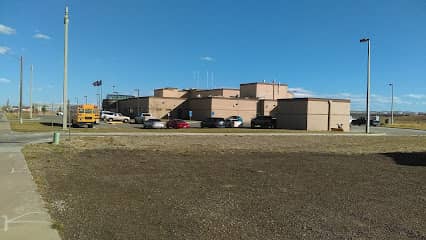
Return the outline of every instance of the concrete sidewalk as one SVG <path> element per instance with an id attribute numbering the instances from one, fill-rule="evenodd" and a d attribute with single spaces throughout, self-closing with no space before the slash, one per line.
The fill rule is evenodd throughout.
<path id="1" fill-rule="evenodd" d="M 9 123 L 1 112 L 0 114 L 0 218 L 0 239 L 15 240 L 33 239 L 36 240 L 55 240 L 60 239 L 59 235 L 56 230 L 51 227 L 51 219 L 38 192 L 21 150 L 26 142 L 11 132 Z"/>

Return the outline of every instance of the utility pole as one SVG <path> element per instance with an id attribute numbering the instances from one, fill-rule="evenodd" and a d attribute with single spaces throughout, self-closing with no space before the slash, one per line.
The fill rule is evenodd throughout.
<path id="1" fill-rule="evenodd" d="M 87 96 L 84 96 L 85 100 L 85 104 L 87 104 Z"/>
<path id="2" fill-rule="evenodd" d="M 23 124 L 22 114 L 22 110 L 23 92 L 23 58 L 21 55 L 20 60 L 20 93 L 19 110 L 19 123 L 22 124 Z"/>
<path id="3" fill-rule="evenodd" d="M 393 112 L 394 104 L 394 85 L 393 83 L 389 83 L 389 86 L 391 86 L 391 124 L 394 124 L 394 110 Z"/>
<path id="4" fill-rule="evenodd" d="M 32 63 L 30 67 L 31 73 L 29 87 L 30 88 L 29 95 L 29 99 L 30 111 L 29 118 L 32 119 L 33 106 L 32 105 L 32 87 L 33 77 L 34 67 Z"/>
<path id="5" fill-rule="evenodd" d="M 135 89 L 133 90 L 137 92 L 137 97 L 141 96 L 140 95 L 140 89 Z"/>
<path id="6" fill-rule="evenodd" d="M 370 61 L 371 59 L 370 54 L 371 56 L 370 40 L 369 38 L 365 38 L 360 40 L 361 43 L 367 42 L 368 44 L 368 56 L 367 75 L 367 87 L 366 106 L 366 132 L 367 134 L 370 133 Z"/>
<path id="7" fill-rule="evenodd" d="M 65 7 L 64 24 L 64 71 L 63 92 L 63 130 L 67 129 L 67 102 L 68 99 L 67 94 L 67 71 L 68 43 L 68 27 L 69 19 L 68 10 L 68 6 Z"/>

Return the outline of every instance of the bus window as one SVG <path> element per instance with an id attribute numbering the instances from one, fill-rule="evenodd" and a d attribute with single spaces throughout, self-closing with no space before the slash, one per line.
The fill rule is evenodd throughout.
<path id="1" fill-rule="evenodd" d="M 78 113 L 79 112 L 80 113 L 84 113 L 84 109 L 79 109 Z"/>
<path id="2" fill-rule="evenodd" d="M 85 113 L 88 114 L 92 114 L 93 112 L 93 110 L 91 109 L 85 109 Z"/>

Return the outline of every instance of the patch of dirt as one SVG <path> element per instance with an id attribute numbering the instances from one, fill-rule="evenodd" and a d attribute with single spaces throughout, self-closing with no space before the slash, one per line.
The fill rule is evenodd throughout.
<path id="1" fill-rule="evenodd" d="M 58 146 L 43 144 L 32 145 L 25 148 L 26 159 L 54 220 L 64 226 L 61 232 L 63 239 L 426 239 L 426 186 L 426 168 L 421 163 L 426 160 L 425 138 L 406 138 L 290 137 L 172 137 L 134 137 L 100 138 L 76 138 L 70 143 Z M 415 156 L 417 165 L 404 164 L 402 159 Z M 413 154 L 402 150 L 417 151 Z"/>

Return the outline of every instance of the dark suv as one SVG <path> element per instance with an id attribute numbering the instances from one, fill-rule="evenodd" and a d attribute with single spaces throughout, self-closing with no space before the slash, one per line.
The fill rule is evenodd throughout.
<path id="1" fill-rule="evenodd" d="M 208 128 L 220 128 L 225 127 L 225 119 L 223 118 L 211 117 L 206 119 L 201 122 L 201 128 L 207 127 Z"/>
<path id="2" fill-rule="evenodd" d="M 269 116 L 257 116 L 257 117 L 251 120 L 251 128 L 257 128 L 255 127 L 266 128 L 276 128 L 276 118 Z"/>

